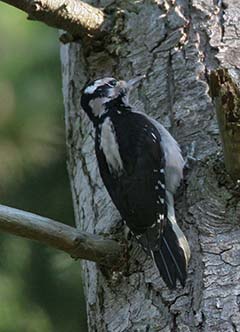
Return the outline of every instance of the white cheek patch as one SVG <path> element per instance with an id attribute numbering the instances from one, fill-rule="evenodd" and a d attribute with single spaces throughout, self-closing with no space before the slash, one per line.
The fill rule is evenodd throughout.
<path id="1" fill-rule="evenodd" d="M 123 163 L 120 155 L 118 141 L 117 143 L 115 131 L 112 123 L 109 117 L 107 117 L 104 121 L 102 125 L 101 135 L 100 142 L 100 148 L 102 149 L 106 159 L 109 169 L 111 173 L 119 174 L 122 172 L 123 168 Z"/>
<path id="2" fill-rule="evenodd" d="M 95 117 L 101 117 L 106 111 L 104 104 L 108 102 L 110 99 L 106 97 L 102 97 L 101 99 L 100 97 L 98 98 L 92 99 L 89 103 L 90 106 Z"/>

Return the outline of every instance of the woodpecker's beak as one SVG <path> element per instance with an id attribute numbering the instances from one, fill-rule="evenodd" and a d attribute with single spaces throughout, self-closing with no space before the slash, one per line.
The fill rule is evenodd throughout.
<path id="1" fill-rule="evenodd" d="M 128 81 L 127 80 L 127 85 L 128 89 L 130 89 L 134 88 L 136 84 L 145 78 L 146 78 L 146 75 L 142 75 L 140 76 L 139 76 L 135 78 Z"/>

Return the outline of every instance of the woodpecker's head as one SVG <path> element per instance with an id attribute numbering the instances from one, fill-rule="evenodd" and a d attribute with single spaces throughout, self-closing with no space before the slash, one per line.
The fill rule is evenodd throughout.
<path id="1" fill-rule="evenodd" d="M 107 105 L 110 105 L 110 102 L 115 100 L 121 103 L 128 104 L 128 99 L 129 93 L 136 83 L 143 79 L 146 76 L 140 76 L 136 78 L 128 81 L 119 80 L 119 81 L 112 77 L 108 77 L 101 79 L 96 80 L 87 85 L 83 90 L 81 101 L 81 105 L 84 110 L 88 115 L 91 121 L 95 124 L 99 119 L 105 113 L 109 110 Z"/>

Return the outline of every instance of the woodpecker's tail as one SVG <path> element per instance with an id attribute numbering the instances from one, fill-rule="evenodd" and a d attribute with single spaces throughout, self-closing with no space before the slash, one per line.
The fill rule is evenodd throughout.
<path id="1" fill-rule="evenodd" d="M 188 243 L 183 233 L 179 227 L 176 222 L 172 222 L 168 220 L 166 225 L 164 231 L 161 241 L 161 246 L 159 251 L 153 251 L 154 260 L 156 264 L 163 279 L 168 287 L 172 289 L 176 287 L 176 282 L 178 278 L 180 282 L 183 287 L 184 287 L 187 274 L 187 269 L 188 263 L 190 256 L 190 251 Z"/>

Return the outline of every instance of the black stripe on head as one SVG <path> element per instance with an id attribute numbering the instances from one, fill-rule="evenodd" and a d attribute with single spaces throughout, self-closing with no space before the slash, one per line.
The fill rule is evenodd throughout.
<path id="1" fill-rule="evenodd" d="M 107 97 L 108 95 L 108 90 L 115 87 L 117 83 L 117 80 L 111 77 L 106 77 L 108 78 L 98 79 L 93 81 L 87 84 L 83 90 L 83 94 L 85 94 L 89 96 L 89 100 L 92 99 L 104 97 Z"/>

